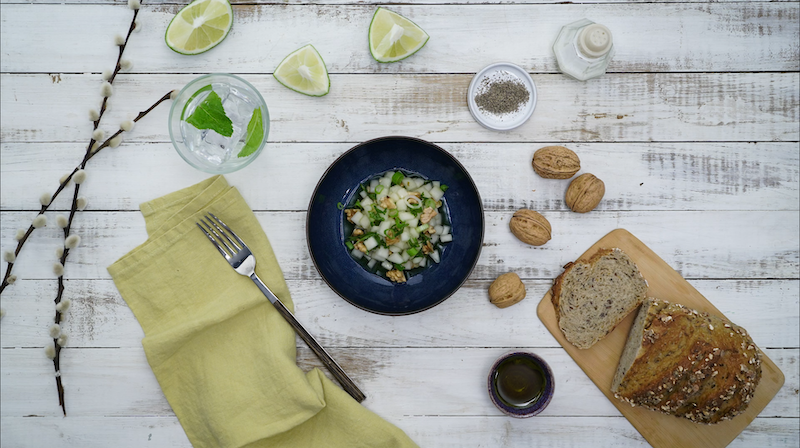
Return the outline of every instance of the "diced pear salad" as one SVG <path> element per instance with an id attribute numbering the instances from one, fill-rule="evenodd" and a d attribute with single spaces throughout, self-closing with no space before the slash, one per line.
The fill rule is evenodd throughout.
<path id="1" fill-rule="evenodd" d="M 399 171 L 389 171 L 361 185 L 358 198 L 353 205 L 345 209 L 345 217 L 354 227 L 351 235 L 346 238 L 345 244 L 354 258 L 362 263 L 366 261 L 367 269 L 385 276 L 390 280 L 397 283 L 406 282 L 405 271 L 426 266 L 430 262 L 439 263 L 443 244 L 453 240 L 450 226 L 445 224 L 443 203 L 442 199 L 448 187 L 437 181 L 430 181 L 420 177 L 408 176 Z"/>

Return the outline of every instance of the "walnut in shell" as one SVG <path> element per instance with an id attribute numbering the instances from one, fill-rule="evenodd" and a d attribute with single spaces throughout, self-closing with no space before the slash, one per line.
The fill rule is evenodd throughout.
<path id="1" fill-rule="evenodd" d="M 524 285 L 519 277 L 516 273 L 510 272 L 499 276 L 490 286 L 489 291 L 490 302 L 500 308 L 506 308 L 519 302 L 526 297 L 526 293 Z"/>
<path id="2" fill-rule="evenodd" d="M 548 220 L 539 213 L 532 210 L 525 209 L 521 209 L 515 212 L 510 222 L 510 228 L 512 233 L 520 240 L 525 243 L 535 246 L 541 246 L 551 239 L 551 226 Z"/>
<path id="3" fill-rule="evenodd" d="M 580 169 L 580 161 L 576 153 L 566 147 L 560 146 L 548 146 L 539 149 L 534 154 L 532 164 L 534 170 L 540 177 L 551 179 L 568 179 L 575 175 Z"/>
<path id="4" fill-rule="evenodd" d="M 605 192 L 605 187 L 603 182 L 592 174 L 585 173 L 573 180 L 567 189 L 565 199 L 566 203 L 571 210 L 578 213 L 586 213 L 592 210 L 599 204 L 603 197 Z"/>

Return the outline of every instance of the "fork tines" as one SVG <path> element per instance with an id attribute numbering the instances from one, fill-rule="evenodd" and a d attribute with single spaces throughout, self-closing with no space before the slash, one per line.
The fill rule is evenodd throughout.
<path id="1" fill-rule="evenodd" d="M 207 211 L 207 214 L 196 224 L 204 233 L 226 259 L 237 254 L 238 252 L 247 247 L 241 239 L 221 220 L 212 213 Z"/>

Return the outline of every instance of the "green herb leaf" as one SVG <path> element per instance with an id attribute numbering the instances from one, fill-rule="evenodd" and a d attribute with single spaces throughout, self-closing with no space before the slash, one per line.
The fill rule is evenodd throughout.
<path id="1" fill-rule="evenodd" d="M 354 246 L 352 242 L 348 241 L 346 241 L 345 244 L 348 249 L 353 250 L 354 248 Z"/>
<path id="2" fill-rule="evenodd" d="M 238 157 L 245 157 L 254 153 L 260 146 L 264 137 L 264 132 L 261 108 L 256 108 L 253 112 L 253 114 L 247 127 L 247 135 L 245 145 L 239 152 Z"/>
<path id="3" fill-rule="evenodd" d="M 368 213 L 369 218 L 372 225 L 377 225 L 385 219 L 378 213 L 374 211 L 372 211 Z"/>
<path id="4" fill-rule="evenodd" d="M 403 178 L 404 180 L 404 175 L 400 172 L 396 172 L 392 177 L 392 183 L 396 185 L 401 185 Z"/>
<path id="5" fill-rule="evenodd" d="M 403 229 L 409 225 L 405 222 L 400 220 L 399 217 L 395 217 L 395 226 L 394 226 L 398 231 L 398 236 L 400 231 L 401 233 Z"/>
<path id="6" fill-rule="evenodd" d="M 342 202 L 338 202 L 337 204 L 337 208 L 338 210 L 342 210 L 344 207 L 344 206 Z"/>
<path id="7" fill-rule="evenodd" d="M 196 97 L 203 92 L 213 89 L 211 84 L 208 85 L 203 87 L 196 91 L 189 99 L 184 106 L 184 107 L 181 114 L 181 120 L 184 120 L 184 118 L 186 110 Z"/>
<path id="8" fill-rule="evenodd" d="M 232 121 L 226 115 L 221 99 L 217 93 L 212 90 L 208 95 L 185 121 L 198 129 L 210 129 L 226 137 L 231 137 L 233 133 Z"/>
<path id="9" fill-rule="evenodd" d="M 441 184 L 440 187 L 441 191 L 446 192 L 449 187 L 447 185 Z"/>
<path id="10" fill-rule="evenodd" d="M 374 237 L 379 237 L 379 235 L 375 232 L 369 232 L 362 236 L 356 241 L 358 242 L 362 242 L 371 237 L 376 236 Z"/>

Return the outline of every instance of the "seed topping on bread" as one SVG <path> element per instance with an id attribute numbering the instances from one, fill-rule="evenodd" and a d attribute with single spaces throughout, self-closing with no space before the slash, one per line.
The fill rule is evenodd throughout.
<path id="1" fill-rule="evenodd" d="M 718 317 L 698 312 L 681 305 L 655 299 L 646 299 L 633 325 L 612 386 L 615 397 L 630 403 L 702 423 L 714 423 L 730 419 L 744 411 L 751 400 L 761 376 L 760 352 L 744 330 Z"/>

